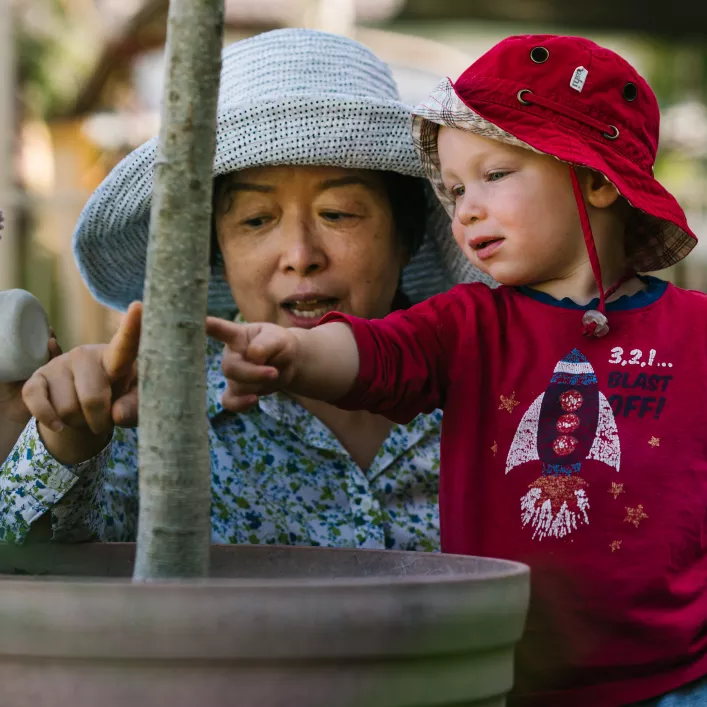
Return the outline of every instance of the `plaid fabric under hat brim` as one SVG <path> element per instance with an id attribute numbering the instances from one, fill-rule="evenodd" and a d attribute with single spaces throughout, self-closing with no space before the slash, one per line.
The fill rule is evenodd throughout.
<path id="1" fill-rule="evenodd" d="M 347 38 L 309 30 L 293 29 L 272 31 L 234 44 L 224 51 L 213 176 L 258 166 L 305 165 L 388 171 L 425 178 L 412 141 L 410 107 L 399 100 L 395 83 L 386 65 L 361 44 Z M 152 176 L 157 144 L 156 137 L 130 154 L 116 166 L 85 205 L 74 234 L 73 248 L 78 268 L 90 291 L 99 302 L 121 311 L 143 296 L 152 191 Z M 459 282 L 482 280 L 492 284 L 492 280 L 465 261 L 453 240 L 448 220 L 430 191 L 431 216 L 423 247 L 403 272 L 403 288 L 412 301 L 420 301 Z M 213 271 L 209 286 L 209 313 L 216 314 L 234 313 L 236 308 L 222 270 Z"/>
<path id="2" fill-rule="evenodd" d="M 439 199 L 450 215 L 454 213 L 454 200 L 445 187 L 441 177 L 437 138 L 440 126 L 462 129 L 492 139 L 554 157 L 567 163 L 591 168 L 603 174 L 635 210 L 626 231 L 631 234 L 630 249 L 627 254 L 630 266 L 638 272 L 649 272 L 666 268 L 682 260 L 696 246 L 697 238 L 688 227 L 684 213 L 675 199 L 656 179 L 647 177 L 644 171 L 629 159 L 623 159 L 620 165 L 611 164 L 594 148 L 595 140 L 588 134 L 579 133 L 575 126 L 565 126 L 560 122 L 554 122 L 551 129 L 547 129 L 547 121 L 539 116 L 517 109 L 513 102 L 515 98 L 499 105 L 485 101 L 471 107 L 458 96 L 451 79 L 444 79 L 427 99 L 413 110 L 413 139 L 424 169 Z M 511 129 L 507 117 L 510 110 L 514 111 Z"/>

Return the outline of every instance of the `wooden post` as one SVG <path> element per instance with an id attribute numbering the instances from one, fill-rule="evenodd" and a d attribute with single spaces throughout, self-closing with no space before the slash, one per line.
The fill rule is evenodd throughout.
<path id="1" fill-rule="evenodd" d="M 355 27 L 356 17 L 355 0 L 305 0 L 302 26 L 347 36 L 352 34 Z"/>
<path id="2" fill-rule="evenodd" d="M 13 175 L 15 130 L 15 62 L 12 7 L 11 0 L 0 0 L 0 204 L 5 216 L 5 227 L 0 244 L 0 291 L 21 286 L 20 252 L 16 213 L 18 199 Z"/>
<path id="3" fill-rule="evenodd" d="M 205 345 L 213 164 L 223 28 L 223 0 L 171 0 L 169 8 L 162 118 L 155 172 L 147 264 L 144 310 L 139 359 L 139 437 L 140 507 L 134 580 L 207 576 L 211 528 L 210 511 L 211 499 L 210 466 L 206 410 Z"/>

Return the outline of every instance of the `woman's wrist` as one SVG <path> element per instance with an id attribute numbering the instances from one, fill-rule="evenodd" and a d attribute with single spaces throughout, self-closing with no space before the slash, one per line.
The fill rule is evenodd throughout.
<path id="1" fill-rule="evenodd" d="M 11 452 L 31 418 L 28 413 L 24 422 L 19 419 L 10 419 L 0 415 L 0 463 L 5 460 L 9 456 Z"/>
<path id="2" fill-rule="evenodd" d="M 37 426 L 39 436 L 48 453 L 62 465 L 76 465 L 87 461 L 97 456 L 108 444 L 112 440 L 113 429 L 99 436 L 93 434 L 88 428 L 82 429 L 74 429 L 66 427 L 61 431 L 57 432 L 39 422 Z"/>

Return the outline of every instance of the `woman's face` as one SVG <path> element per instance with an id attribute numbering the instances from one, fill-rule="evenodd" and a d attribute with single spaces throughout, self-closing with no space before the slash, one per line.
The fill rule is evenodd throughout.
<path id="1" fill-rule="evenodd" d="M 277 166 L 253 168 L 235 173 L 222 185 L 215 212 L 216 233 L 231 291 L 242 314 L 247 321 L 266 321 L 286 326 L 313 327 L 324 313 L 335 310 L 366 318 L 379 318 L 389 313 L 401 271 L 406 259 L 397 237 L 389 202 L 381 176 L 375 172 L 331 167 Z"/>

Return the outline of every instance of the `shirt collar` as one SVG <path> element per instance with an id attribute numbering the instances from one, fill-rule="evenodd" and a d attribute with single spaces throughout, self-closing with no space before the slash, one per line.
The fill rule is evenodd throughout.
<path id="1" fill-rule="evenodd" d="M 668 282 L 652 276 L 636 275 L 647 287 L 631 295 L 623 295 L 617 299 L 606 304 L 606 312 L 626 311 L 641 308 L 652 304 L 662 297 L 668 286 Z M 599 304 L 598 297 L 585 305 L 577 304 L 570 298 L 557 299 L 551 295 L 539 291 L 527 286 L 519 286 L 514 289 L 539 302 L 561 308 L 577 310 L 585 310 L 596 309 Z"/>

